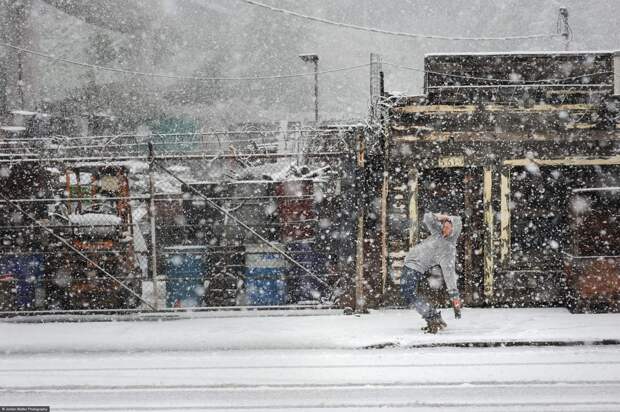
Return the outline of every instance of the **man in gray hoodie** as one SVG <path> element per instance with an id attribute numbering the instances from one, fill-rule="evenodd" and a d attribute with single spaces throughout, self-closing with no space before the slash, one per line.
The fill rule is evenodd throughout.
<path id="1" fill-rule="evenodd" d="M 431 235 L 413 247 L 406 255 L 400 281 L 401 292 L 407 304 L 414 307 L 427 322 L 426 331 L 430 333 L 436 333 L 447 326 L 441 317 L 441 313 L 431 306 L 425 298 L 417 294 L 417 287 L 419 283 L 430 269 L 436 266 L 440 267 L 455 313 L 455 317 L 460 318 L 461 301 L 457 287 L 457 276 L 455 270 L 456 246 L 462 227 L 461 217 L 426 212 L 423 218 L 423 222 L 428 229 Z"/>

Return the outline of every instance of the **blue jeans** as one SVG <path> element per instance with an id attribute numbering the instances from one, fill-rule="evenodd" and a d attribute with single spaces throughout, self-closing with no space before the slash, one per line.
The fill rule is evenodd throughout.
<path id="1" fill-rule="evenodd" d="M 401 294 L 409 307 L 415 307 L 416 311 L 425 319 L 432 317 L 438 313 L 436 311 L 425 298 L 417 294 L 417 288 L 420 281 L 424 278 L 424 274 L 406 266 L 404 266 L 401 273 L 400 286 Z"/>

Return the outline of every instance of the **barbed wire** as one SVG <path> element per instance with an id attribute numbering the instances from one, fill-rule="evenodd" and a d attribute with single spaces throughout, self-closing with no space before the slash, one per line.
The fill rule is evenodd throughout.
<path id="1" fill-rule="evenodd" d="M 561 35 L 556 33 L 523 35 L 492 37 L 474 37 L 452 36 L 425 34 L 404 32 L 387 30 L 341 22 L 331 20 L 308 15 L 289 10 L 276 7 L 253 0 L 239 0 L 245 3 L 279 13 L 299 18 L 321 23 L 355 30 L 382 34 L 402 37 L 460 41 L 502 41 L 560 37 Z"/>

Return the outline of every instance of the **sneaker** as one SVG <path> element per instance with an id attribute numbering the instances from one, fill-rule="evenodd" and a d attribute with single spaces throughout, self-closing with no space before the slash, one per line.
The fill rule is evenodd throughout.
<path id="1" fill-rule="evenodd" d="M 426 333 L 430 333 L 435 334 L 439 331 L 447 327 L 447 325 L 441 316 L 441 312 L 437 312 L 437 313 L 433 315 L 426 319 L 427 325 L 421 329 Z"/>
<path id="2" fill-rule="evenodd" d="M 461 317 L 461 313 L 462 303 L 459 297 L 452 299 L 452 304 L 454 312 L 454 315 L 456 319 L 460 319 Z"/>

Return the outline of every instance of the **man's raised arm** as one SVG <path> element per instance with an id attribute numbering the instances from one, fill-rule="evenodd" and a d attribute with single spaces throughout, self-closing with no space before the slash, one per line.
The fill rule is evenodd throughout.
<path id="1" fill-rule="evenodd" d="M 442 225 L 440 221 L 437 217 L 438 216 L 444 216 L 429 212 L 426 212 L 423 217 L 423 222 L 430 232 L 433 234 L 440 232 L 441 230 Z"/>
<path id="2" fill-rule="evenodd" d="M 451 237 L 455 238 L 455 239 L 459 237 L 461 233 L 462 227 L 462 219 L 458 216 L 450 216 L 450 220 L 452 223 L 453 227 Z"/>

